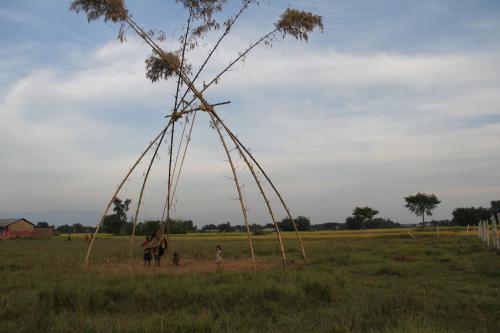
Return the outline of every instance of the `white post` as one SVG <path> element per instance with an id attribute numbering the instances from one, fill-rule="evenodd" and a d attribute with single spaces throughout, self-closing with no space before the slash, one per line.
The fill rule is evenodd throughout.
<path id="1" fill-rule="evenodd" d="M 486 241 L 488 248 L 490 245 L 490 238 L 489 225 L 488 221 L 485 221 L 485 225 L 486 237 Z"/>
<path id="2" fill-rule="evenodd" d="M 469 234 L 469 223 L 467 226 L 467 234 Z"/>
<path id="3" fill-rule="evenodd" d="M 493 247 L 496 249 L 500 249 L 500 241 L 497 233 L 497 229 L 496 222 L 494 217 L 491 218 L 493 233 Z"/>

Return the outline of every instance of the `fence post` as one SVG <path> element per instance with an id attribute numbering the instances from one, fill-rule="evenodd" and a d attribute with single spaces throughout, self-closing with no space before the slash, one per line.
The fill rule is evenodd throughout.
<path id="1" fill-rule="evenodd" d="M 492 218 L 491 217 L 493 236 L 493 248 L 498 249 L 500 249 L 500 243 L 499 238 L 497 232 L 497 225 L 496 221 L 498 218 L 499 217 L 494 214 Z"/>

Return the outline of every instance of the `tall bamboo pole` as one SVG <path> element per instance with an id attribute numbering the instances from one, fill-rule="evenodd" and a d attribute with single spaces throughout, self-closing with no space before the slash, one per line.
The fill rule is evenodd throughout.
<path id="1" fill-rule="evenodd" d="M 127 180 L 130 175 L 140 162 L 142 159 L 155 143 L 167 130 L 170 125 L 170 121 L 164 128 L 151 142 L 135 162 L 121 182 L 111 198 L 103 213 L 99 222 L 96 227 L 96 229 L 93 236 L 88 249 L 85 260 L 85 263 L 88 263 L 88 261 L 94 242 L 105 217 L 109 210 L 114 199 L 117 195 Z"/>
<path id="2" fill-rule="evenodd" d="M 215 44 L 212 48 L 192 80 L 193 85 L 194 84 L 212 56 L 220 44 L 230 31 L 232 27 L 243 12 L 249 5 L 253 0 L 245 0 L 242 6 L 239 11 L 232 20 L 228 21 L 228 24 L 225 25 L 225 29 Z M 189 91 L 187 88 L 175 109 L 179 108 L 181 102 L 186 96 Z"/>
<path id="3" fill-rule="evenodd" d="M 170 229 L 169 231 L 170 221 L 170 210 L 171 204 L 170 200 L 171 194 L 171 186 L 172 176 L 171 172 L 172 168 L 172 153 L 173 147 L 174 131 L 175 121 L 172 125 L 172 129 L 171 136 L 169 154 L 169 165 L 168 182 L 167 203 L 168 201 L 167 210 L 166 221 L 162 221 L 162 225 L 160 230 L 160 234 L 163 234 L 165 229 L 164 227 L 166 222 L 167 238 L 167 242 L 168 244 Z"/>
<path id="4" fill-rule="evenodd" d="M 253 166 L 250 162 L 242 149 L 235 142 L 235 145 L 243 159 L 249 168 L 263 198 L 267 206 L 269 213 L 271 217 L 276 231 L 280 246 L 281 254 L 282 252 L 283 265 L 286 266 L 286 257 L 283 244 L 281 235 L 276 219 L 269 201 L 260 181 L 258 178 Z M 212 113 L 209 113 L 212 119 L 213 123 L 219 124 L 219 123 Z M 230 136 L 230 139 L 234 142 Z"/>
<path id="5" fill-rule="evenodd" d="M 269 183 L 275 192 L 283 206 L 288 216 L 291 221 L 293 226 L 301 248 L 303 259 L 307 262 L 305 251 L 302 240 L 299 233 L 295 223 L 289 210 L 282 196 L 273 183 L 267 174 L 253 156 L 249 151 L 225 124 L 213 109 L 210 111 L 225 129 L 226 131 L 235 143 L 235 144 L 240 146 L 248 155 L 256 165 L 262 173 Z"/>
<path id="6" fill-rule="evenodd" d="M 166 130 L 162 135 L 158 142 L 158 144 L 151 159 L 142 184 L 140 193 L 133 221 L 133 225 L 132 234 L 129 246 L 129 256 L 132 257 L 132 250 L 135 238 L 135 234 L 138 217 L 139 212 L 145 188 L 145 186 L 151 170 L 153 162 L 157 155 L 159 149 L 162 143 L 164 137 L 166 133 Z M 170 118 L 168 125 L 173 123 L 173 118 Z"/>
<path id="7" fill-rule="evenodd" d="M 254 252 L 250 230 L 248 221 L 247 210 L 245 203 L 244 204 L 241 188 L 233 161 L 227 145 L 221 132 L 218 124 L 214 118 L 210 112 L 211 117 L 215 121 L 213 124 L 218 134 L 227 156 L 232 172 L 240 203 L 244 221 L 247 233 L 248 242 L 251 255 L 252 264 L 255 271 L 255 261 Z"/>

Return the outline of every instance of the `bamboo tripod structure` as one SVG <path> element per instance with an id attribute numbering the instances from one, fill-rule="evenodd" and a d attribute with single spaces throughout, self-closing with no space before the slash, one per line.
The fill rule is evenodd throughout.
<path id="1" fill-rule="evenodd" d="M 151 169 L 160 147 L 169 128 L 171 129 L 169 156 L 168 186 L 161 226 L 157 234 L 161 239 L 165 233 L 168 240 L 169 232 L 170 215 L 175 193 L 190 140 L 196 113 L 199 111 L 208 113 L 212 123 L 217 133 L 228 159 L 239 200 L 245 226 L 250 254 L 252 263 L 255 270 L 255 257 L 248 219 L 247 208 L 243 196 L 242 189 L 228 144 L 228 140 L 234 145 L 240 156 L 248 167 L 263 199 L 273 222 L 279 243 L 284 267 L 286 263 L 286 256 L 282 237 L 269 198 L 264 189 L 255 168 L 262 174 L 279 200 L 292 224 L 299 243 L 303 259 L 307 261 L 304 246 L 300 234 L 282 195 L 278 190 L 268 175 L 250 152 L 222 120 L 215 110 L 216 106 L 228 103 L 210 104 L 202 94 L 225 73 L 257 45 L 269 39 L 279 30 L 278 26 L 251 45 L 210 81 L 200 91 L 196 88 L 195 81 L 223 39 L 227 35 L 237 19 L 252 1 L 245 0 L 240 10 L 227 24 L 226 28 L 192 80 L 188 76 L 183 70 L 187 38 L 193 13 L 191 8 L 185 36 L 180 67 L 172 67 L 178 79 L 173 112 L 169 116 L 169 122 L 151 142 L 131 167 L 112 196 L 101 217 L 87 251 L 85 262 L 88 263 L 94 242 L 105 217 L 108 213 L 113 202 L 129 177 L 150 150 L 156 144 L 154 151 L 143 180 L 136 209 L 133 219 L 132 237 L 130 243 L 130 255 L 134 244 L 137 221 L 143 198 L 144 192 Z M 190 113 L 194 113 L 178 171 L 176 170 L 182 141 L 179 145 L 175 163 L 172 169 L 172 163 L 175 123 L 186 114 L 188 118 Z M 149 45 L 155 54 L 166 63 L 169 63 L 169 58 L 166 52 L 129 16 L 126 10 L 120 16 L 119 20 L 126 24 Z M 179 91 L 181 84 L 187 86 L 183 96 L 179 99 Z M 184 99 L 190 91 L 193 95 L 192 99 L 186 103 Z M 189 108 L 197 100 L 200 106 L 190 109 Z M 181 137 L 183 139 L 187 124 L 186 120 Z M 176 176 L 175 186 L 172 183 Z"/>

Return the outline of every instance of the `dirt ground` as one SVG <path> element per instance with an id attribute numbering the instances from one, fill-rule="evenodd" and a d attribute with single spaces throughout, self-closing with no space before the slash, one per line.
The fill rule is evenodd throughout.
<path id="1" fill-rule="evenodd" d="M 90 270 L 105 274 L 157 274 L 177 275 L 188 274 L 200 274 L 216 272 L 217 268 L 214 260 L 185 259 L 181 261 L 179 265 L 174 265 L 170 262 L 163 261 L 160 267 L 154 267 L 154 261 L 151 262 L 151 266 L 144 266 L 144 262 L 139 260 L 131 262 L 115 263 L 117 262 L 105 262 L 93 264 L 87 268 Z M 250 272 L 254 270 L 251 259 L 246 258 L 240 259 L 228 259 L 223 261 L 223 272 Z M 268 259 L 255 258 L 255 271 L 265 271 L 277 268 L 282 267 L 282 261 L 276 258 Z"/>

